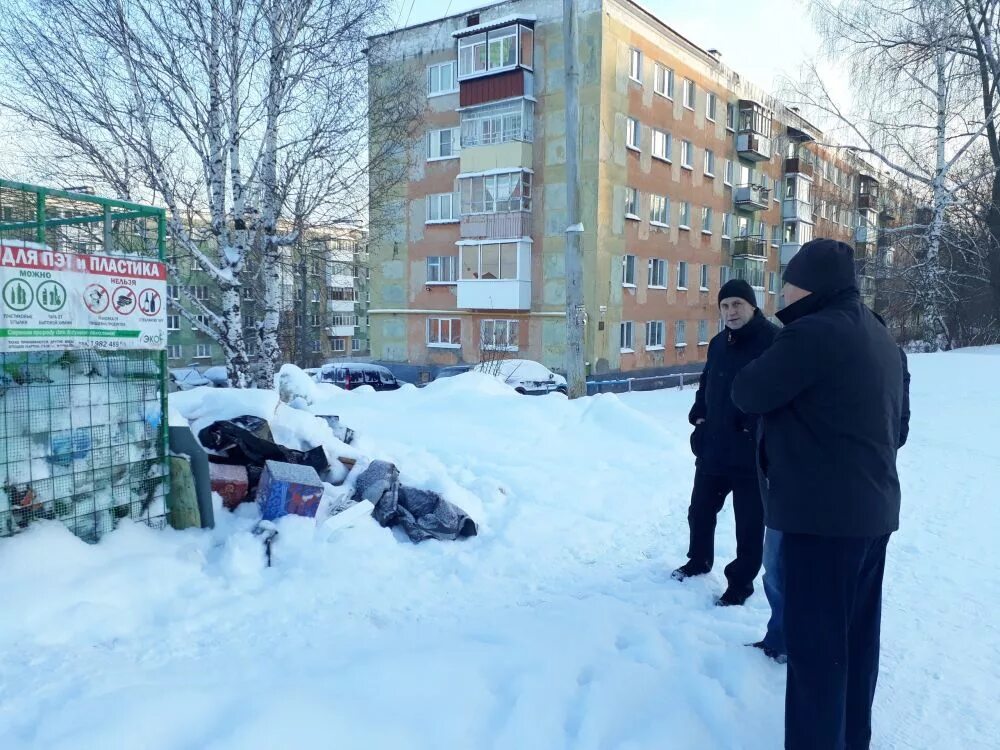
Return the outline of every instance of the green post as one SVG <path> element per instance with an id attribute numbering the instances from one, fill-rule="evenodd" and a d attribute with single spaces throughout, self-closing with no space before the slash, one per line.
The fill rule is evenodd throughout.
<path id="1" fill-rule="evenodd" d="M 164 458 L 169 457 L 169 413 L 168 390 L 169 378 L 167 372 L 168 361 L 166 347 L 160 351 L 161 395 L 161 438 Z M 164 263 L 166 256 L 166 215 L 164 210 L 160 210 L 156 215 L 158 259 Z M 165 485 L 164 505 L 169 511 L 171 507 L 172 481 L 167 481 Z M 173 516 L 168 512 L 168 522 L 173 523 Z M 172 477 L 174 463 L 168 463 Z M 166 309 L 167 302 L 166 298 L 161 302 Z"/>
<path id="2" fill-rule="evenodd" d="M 37 242 L 44 245 L 46 241 L 46 229 L 45 225 L 46 219 L 46 215 L 45 194 L 43 190 L 36 191 L 36 234 Z"/>

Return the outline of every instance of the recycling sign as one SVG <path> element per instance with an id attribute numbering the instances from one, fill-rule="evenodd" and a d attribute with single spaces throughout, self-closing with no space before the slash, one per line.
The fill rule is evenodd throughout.
<path id="1" fill-rule="evenodd" d="M 166 266 L 162 263 L 142 258 L 76 254 L 56 252 L 44 245 L 16 240 L 0 239 L 0 352 L 64 349 L 134 349 L 163 350 L 167 342 L 166 309 Z"/>

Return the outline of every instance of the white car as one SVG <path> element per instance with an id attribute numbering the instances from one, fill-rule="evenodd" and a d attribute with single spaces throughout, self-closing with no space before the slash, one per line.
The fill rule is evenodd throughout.
<path id="1" fill-rule="evenodd" d="M 566 394 L 568 389 L 566 380 L 563 376 L 553 372 L 538 362 L 521 359 L 511 359 L 494 362 L 481 363 L 475 367 L 474 371 L 492 375 L 514 388 L 517 392 L 523 394 L 538 395 L 555 392 Z"/>

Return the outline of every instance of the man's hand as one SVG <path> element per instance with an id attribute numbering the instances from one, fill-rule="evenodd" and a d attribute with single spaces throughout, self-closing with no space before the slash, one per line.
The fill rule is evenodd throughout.
<path id="1" fill-rule="evenodd" d="M 703 418 L 701 418 L 696 420 L 695 425 L 697 426 L 702 424 L 705 423 L 706 420 Z"/>

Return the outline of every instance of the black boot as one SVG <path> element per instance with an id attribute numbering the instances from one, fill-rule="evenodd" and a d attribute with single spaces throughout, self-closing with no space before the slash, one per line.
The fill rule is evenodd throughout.
<path id="1" fill-rule="evenodd" d="M 706 574 L 710 571 L 710 567 L 692 560 L 684 565 L 673 571 L 671 577 L 676 580 L 682 581 L 688 578 Z"/>
<path id="2" fill-rule="evenodd" d="M 758 641 L 758 642 L 746 645 L 759 649 L 769 658 L 779 664 L 787 664 L 787 655 L 783 654 L 768 646 L 762 641 Z"/>
<path id="3" fill-rule="evenodd" d="M 740 589 L 729 587 L 716 602 L 716 606 L 742 606 L 753 593 L 753 588 L 745 589 Z"/>

